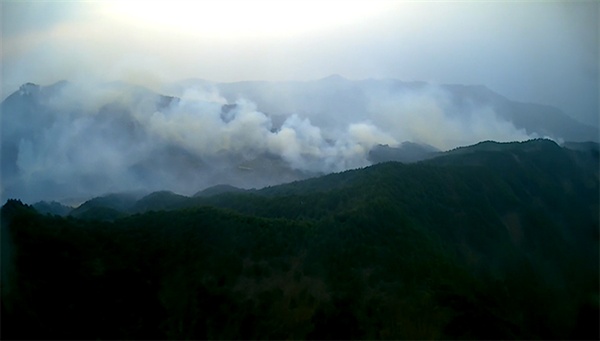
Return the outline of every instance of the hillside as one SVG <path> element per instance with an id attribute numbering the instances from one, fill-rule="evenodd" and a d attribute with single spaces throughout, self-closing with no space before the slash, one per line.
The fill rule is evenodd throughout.
<path id="1" fill-rule="evenodd" d="M 450 151 L 435 158 L 411 164 L 391 162 L 259 190 L 242 191 L 222 185 L 192 198 L 159 191 L 132 202 L 117 196 L 95 199 L 83 205 L 106 214 L 63 218 L 56 215 L 42 215 L 18 201 L 10 200 L 2 207 L 3 249 L 3 284 L 2 298 L 3 338 L 116 339 L 307 339 L 597 339 L 599 314 L 599 161 L 593 146 L 564 148 L 547 139 L 516 143 L 487 142 Z"/>
<path id="2" fill-rule="evenodd" d="M 350 80 L 336 76 L 307 82 L 258 82 L 218 83 L 192 80 L 173 85 L 162 93 L 128 83 L 60 82 L 45 86 L 28 83 L 4 99 L 0 106 L 0 166 L 2 174 L 0 197 L 2 201 L 15 197 L 31 203 L 41 201 L 73 202 L 69 198 L 91 198 L 122 191 L 171 191 L 189 196 L 200 190 L 221 183 L 244 189 L 261 188 L 388 161 L 415 162 L 427 159 L 442 151 L 490 139 L 498 141 L 521 141 L 540 137 L 577 142 L 598 141 L 598 128 L 575 121 L 556 108 L 539 104 L 515 102 L 483 86 L 469 85 L 441 85 L 385 79 Z"/>

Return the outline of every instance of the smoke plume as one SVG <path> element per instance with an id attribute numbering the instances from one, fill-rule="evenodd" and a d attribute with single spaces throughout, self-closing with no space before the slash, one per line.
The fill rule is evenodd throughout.
<path id="1" fill-rule="evenodd" d="M 207 187 L 222 183 L 247 188 L 255 188 L 369 165 L 368 153 L 376 145 L 398 146 L 403 140 L 425 143 L 443 150 L 488 139 L 501 141 L 522 140 L 535 137 L 496 115 L 492 107 L 477 104 L 457 105 L 453 96 L 440 87 L 422 86 L 399 90 L 384 82 L 357 85 L 340 79 L 326 79 L 322 81 L 263 87 L 250 84 L 217 84 L 197 82 L 170 88 L 170 96 L 161 95 L 141 87 L 121 83 L 87 84 L 59 83 L 44 87 L 27 83 L 2 103 L 2 199 L 17 197 L 29 202 L 40 200 L 82 200 L 109 192 L 169 190 L 188 195 Z"/>

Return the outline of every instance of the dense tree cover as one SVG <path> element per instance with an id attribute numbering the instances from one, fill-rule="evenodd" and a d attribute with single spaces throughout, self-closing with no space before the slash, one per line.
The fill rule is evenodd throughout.
<path id="1" fill-rule="evenodd" d="M 389 163 L 257 191 L 238 191 L 188 198 L 162 191 L 136 201 L 101 199 L 79 211 L 79 217 L 44 215 L 14 199 L 2 207 L 2 241 L 12 240 L 12 252 L 2 256 L 13 261 L 2 281 L 2 337 L 34 339 L 396 339 L 598 339 L 598 248 L 599 242 L 598 153 L 566 150 L 544 140 L 517 144 L 486 143 L 418 164 Z"/>

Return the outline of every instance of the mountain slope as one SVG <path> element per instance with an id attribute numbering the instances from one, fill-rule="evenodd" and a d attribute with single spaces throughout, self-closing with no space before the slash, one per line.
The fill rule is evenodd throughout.
<path id="1" fill-rule="evenodd" d="M 26 202 L 63 201 L 67 198 L 90 198 L 107 193 L 142 190 L 153 191 L 168 190 L 190 196 L 199 189 L 221 183 L 245 189 L 270 186 L 387 161 L 415 162 L 432 156 L 431 149 L 446 150 L 484 140 L 519 141 L 539 137 L 548 137 L 557 141 L 598 141 L 598 129 L 577 122 L 555 108 L 539 104 L 514 102 L 482 86 L 460 85 L 436 85 L 423 82 L 405 82 L 391 79 L 354 81 L 335 76 L 309 82 L 257 82 L 217 83 L 200 80 L 187 80 L 162 95 L 140 86 L 118 82 L 104 84 L 59 82 L 48 86 L 27 83 L 1 103 L 0 125 L 2 186 L 0 196 L 2 200 L 17 196 Z"/>
<path id="2" fill-rule="evenodd" d="M 205 189 L 200 191 L 195 194 L 194 193 L 194 197 L 208 197 L 220 194 L 226 193 L 230 193 L 243 192 L 243 190 L 239 188 L 233 186 L 222 184 L 218 185 L 216 185 Z"/>
<path id="3" fill-rule="evenodd" d="M 14 241 L 14 271 L 5 279 L 11 284 L 12 294 L 2 296 L 4 335 L 28 338 L 82 338 L 255 339 L 259 338 L 370 339 L 598 339 L 599 172 L 596 154 L 561 147 L 548 140 L 535 140 L 521 143 L 486 142 L 445 153 L 440 157 L 412 164 L 391 162 L 264 189 L 189 198 L 166 192 L 154 193 L 127 207 L 152 202 L 143 209 L 172 209 L 131 215 L 108 222 L 44 216 L 16 201 L 8 201 L 2 209 L 2 226 Z M 127 209 L 120 213 L 129 214 L 140 210 Z M 116 202 L 109 207 L 126 207 Z"/>

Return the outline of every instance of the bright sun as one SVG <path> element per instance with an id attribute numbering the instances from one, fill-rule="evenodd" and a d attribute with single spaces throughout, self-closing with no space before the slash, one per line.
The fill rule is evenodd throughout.
<path id="1" fill-rule="evenodd" d="M 111 16 L 140 25 L 158 27 L 191 34 L 208 35 L 216 38 L 233 39 L 251 36 L 272 37 L 286 37 L 330 29 L 346 25 L 358 25 L 372 15 L 384 12 L 393 3 L 389 1 L 332 1 L 283 1 L 263 0 L 249 1 L 225 0 L 225 1 L 126 1 L 112 2 L 108 10 Z"/>

